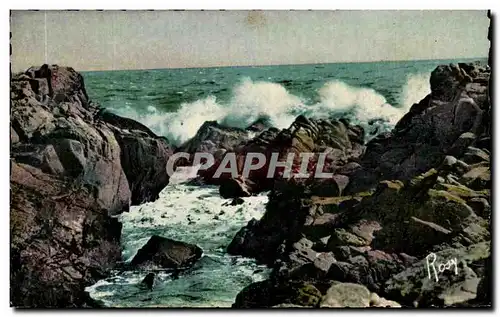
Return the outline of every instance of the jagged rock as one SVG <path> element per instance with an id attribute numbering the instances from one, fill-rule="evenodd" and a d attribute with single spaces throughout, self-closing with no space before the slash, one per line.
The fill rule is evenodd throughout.
<path id="1" fill-rule="evenodd" d="M 237 128 L 225 126 L 214 121 L 206 121 L 198 130 L 195 136 L 187 141 L 179 147 L 178 151 L 181 152 L 193 153 L 200 152 L 213 154 L 217 151 L 223 149 L 227 151 L 232 151 L 241 143 L 248 140 L 250 135 L 245 130 Z"/>
<path id="2" fill-rule="evenodd" d="M 264 118 L 259 118 L 249 126 L 245 129 L 248 131 L 257 132 L 261 132 L 271 127 L 270 121 Z"/>
<path id="3" fill-rule="evenodd" d="M 473 198 L 472 198 L 467 202 L 469 206 L 471 206 L 478 215 L 488 220 L 491 216 L 491 206 L 487 199 L 485 198 L 479 197 L 475 197 Z"/>
<path id="4" fill-rule="evenodd" d="M 187 268 L 200 258 L 203 252 L 198 246 L 154 235 L 148 241 L 136 254 L 130 263 L 132 267 L 148 267 L 171 268 Z"/>
<path id="5" fill-rule="evenodd" d="M 349 182 L 349 177 L 342 175 L 338 174 L 331 177 L 332 178 L 317 180 L 311 187 L 311 191 L 313 195 L 330 197 L 341 196 L 343 192 L 347 186 Z"/>
<path id="6" fill-rule="evenodd" d="M 470 248 L 491 239 L 488 218 L 490 212 L 491 179 L 488 143 L 490 139 L 489 116 L 491 106 L 488 96 L 489 69 L 467 64 L 437 67 L 431 75 L 431 94 L 413 106 L 392 131 L 375 136 L 365 147 L 356 141 L 364 134 L 345 122 L 327 122 L 298 117 L 289 129 L 281 131 L 275 138 L 281 142 L 291 140 L 291 147 L 285 148 L 266 146 L 281 153 L 300 153 L 311 150 L 328 153 L 325 170 L 335 173 L 330 180 L 275 180 L 272 185 L 266 212 L 260 221 L 256 221 L 239 232 L 230 245 L 237 246 L 237 254 L 253 257 L 272 266 L 271 280 L 275 283 L 309 282 L 326 292 L 325 283 L 332 280 L 359 284 L 367 289 L 363 307 L 412 306 L 416 297 L 419 306 L 443 306 L 471 304 L 473 297 L 470 292 L 484 274 L 481 264 L 474 262 L 467 271 L 464 283 L 453 280 L 447 290 L 424 289 L 424 294 L 419 293 L 417 278 L 411 294 L 397 287 L 399 292 L 387 292 L 387 282 L 419 265 L 415 263 L 429 254 Z M 304 236 L 312 241 L 298 249 L 293 242 Z M 337 183 L 337 175 L 345 176 L 345 188 Z M 309 161 L 313 170 L 317 157 Z M 332 306 L 343 306 L 333 301 Z M 405 283 L 402 277 L 398 282 Z M 370 292 L 381 294 L 384 298 Z"/>
<path id="7" fill-rule="evenodd" d="M 489 77 L 489 72 L 484 69 L 476 68 L 472 72 L 468 71 L 471 66 L 464 64 L 459 65 L 439 66 L 433 71 L 431 77 L 431 93 L 419 103 L 412 106 L 410 110 L 397 124 L 392 132 L 375 138 L 368 143 L 365 153 L 360 162 L 364 169 L 358 170 L 354 175 L 350 175 L 351 182 L 346 190 L 346 194 L 351 194 L 375 187 L 377 182 L 383 179 L 392 179 L 407 180 L 440 164 L 445 155 L 460 157 L 468 146 L 474 145 L 475 135 L 481 135 L 486 127 L 482 123 L 484 112 L 489 109 L 488 92 L 488 82 L 481 79 Z"/>
<path id="8" fill-rule="evenodd" d="M 370 244 L 366 240 L 342 228 L 336 228 L 332 233 L 327 245 L 328 250 L 332 250 L 338 246 L 350 245 L 355 246 L 365 246 Z"/>
<path id="9" fill-rule="evenodd" d="M 477 137 L 474 133 L 470 132 L 466 132 L 462 134 L 461 134 L 452 145 L 448 151 L 449 154 L 459 156 L 463 154 L 468 147 L 474 145 L 476 141 Z"/>
<path id="10" fill-rule="evenodd" d="M 399 302 L 408 306 L 429 307 L 433 305 L 443 306 L 449 306 L 467 301 L 476 297 L 477 288 L 480 278 L 475 271 L 478 263 L 489 256 L 490 252 L 489 242 L 483 242 L 466 248 L 448 249 L 435 253 L 435 262 L 434 257 L 429 254 L 422 260 L 416 263 L 404 271 L 394 276 L 385 283 L 384 290 L 387 295 Z M 448 270 L 440 272 L 439 264 L 444 264 L 453 259 L 457 261 L 456 270 L 454 265 L 450 265 Z M 437 271 L 432 270 L 435 267 Z M 434 262 L 435 266 L 431 266 Z"/>
<path id="11" fill-rule="evenodd" d="M 157 136 L 138 122 L 106 113 L 95 104 L 89 101 L 82 76 L 71 68 L 54 65 L 44 65 L 38 68 L 31 68 L 23 74 L 13 74 L 11 81 L 11 249 L 11 305 L 18 307 L 83 307 L 88 299 L 83 288 L 106 276 L 121 257 L 120 244 L 121 224 L 112 216 L 128 210 L 131 202 L 138 203 L 155 199 L 160 191 L 169 183 L 165 169 L 166 163 L 172 152 L 167 140 Z M 132 144 L 145 144 L 139 148 Z M 131 142 L 121 142 L 128 138 Z"/>
<path id="12" fill-rule="evenodd" d="M 236 149 L 237 172 L 242 173 L 244 163 L 248 153 L 262 153 L 266 158 L 266 162 L 263 167 L 251 171 L 244 183 L 250 182 L 249 191 L 236 191 L 241 195 L 252 194 L 271 189 L 276 181 L 283 179 L 284 168 L 280 167 L 276 168 L 273 178 L 267 177 L 272 153 L 279 153 L 279 162 L 284 162 L 289 154 L 293 154 L 292 172 L 298 172 L 300 166 L 302 153 L 309 153 L 322 152 L 326 154 L 323 172 L 331 172 L 337 167 L 347 163 L 347 157 L 354 159 L 361 155 L 363 148 L 361 144 L 356 143 L 359 139 L 359 131 L 340 121 L 334 120 L 317 120 L 309 119 L 299 115 L 289 128 L 281 131 L 271 128 L 261 133 L 253 139 L 243 143 Z M 209 183 L 219 184 L 232 183 L 230 189 L 234 187 L 233 177 L 228 173 L 223 173 L 219 179 L 212 178 L 223 159 L 222 158 L 207 170 L 199 173 Z M 339 195 L 347 185 L 350 180 L 346 175 L 335 175 L 333 179 Z M 313 174 L 316 170 L 318 155 L 309 160 L 308 173 Z M 330 185 L 326 179 L 325 185 L 321 188 L 329 190 Z M 351 150 L 357 145 L 356 154 Z M 242 175 L 238 175 L 237 179 L 242 179 Z"/>

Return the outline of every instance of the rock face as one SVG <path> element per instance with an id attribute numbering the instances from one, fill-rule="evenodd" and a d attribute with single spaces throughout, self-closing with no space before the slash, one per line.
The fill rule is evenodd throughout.
<path id="1" fill-rule="evenodd" d="M 491 306 L 491 294 L 486 277 L 490 275 L 491 162 L 491 107 L 488 88 L 490 68 L 474 64 L 438 66 L 431 75 L 431 94 L 412 107 L 391 132 L 377 136 L 364 147 L 355 128 L 345 123 L 328 125 L 299 117 L 287 134 L 283 131 L 276 135 L 290 135 L 292 145 L 289 151 L 322 151 L 322 146 L 331 148 L 331 160 L 326 168 L 334 174 L 330 179 L 287 180 L 278 178 L 270 185 L 263 186 L 258 175 L 248 178 L 259 186 L 248 188 L 266 188 L 271 190 L 265 214 L 259 221 L 254 219 L 238 232 L 228 247 L 229 253 L 252 257 L 269 265 L 273 270 L 268 280 L 249 285 L 236 298 L 235 307 L 280 307 L 284 305 L 309 306 L 294 299 L 290 292 L 290 285 L 309 285 L 321 293 L 321 301 L 314 301 L 313 307 L 415 307 Z M 427 277 L 426 258 L 431 253 L 443 262 L 456 257 L 458 271 L 441 272 L 439 283 Z M 319 137 L 323 126 L 328 126 L 323 137 Z"/>
<path id="2" fill-rule="evenodd" d="M 293 163 L 291 167 L 293 172 L 299 172 L 302 153 L 317 153 L 309 159 L 307 173 L 311 175 L 315 173 L 319 153 L 325 153 L 326 157 L 323 172 L 328 173 L 340 168 L 349 163 L 354 162 L 363 152 L 364 148 L 363 144 L 364 132 L 360 126 L 355 126 L 343 121 L 335 120 L 318 120 L 308 119 L 303 116 L 298 116 L 290 128 L 280 131 L 274 128 L 267 129 L 254 138 L 241 144 L 235 148 L 238 177 L 234 178 L 228 173 L 224 173 L 218 178 L 213 177 L 220 164 L 225 161 L 223 155 L 211 168 L 200 173 L 207 183 L 219 184 L 221 195 L 228 198 L 246 196 L 271 189 L 277 180 L 283 179 L 284 167 L 277 167 L 272 177 L 267 177 L 272 154 L 279 153 L 278 162 L 286 162 L 289 155 L 293 156 Z M 265 156 L 265 163 L 261 168 L 250 171 L 248 178 L 242 175 L 244 163 L 249 153 L 259 153 Z M 335 178 L 318 185 L 318 190 L 332 187 L 338 192 L 342 191 L 349 181 L 348 177 L 340 175 Z"/>
<path id="3" fill-rule="evenodd" d="M 157 136 L 140 123 L 108 113 L 89 101 L 82 76 L 71 68 L 44 65 L 39 68 L 30 68 L 24 73 L 13 75 L 11 81 L 11 291 L 11 305 L 18 307 L 79 307 L 85 305 L 84 287 L 105 276 L 120 258 L 120 223 L 111 216 L 128 210 L 131 203 L 136 204 L 155 199 L 160 191 L 169 183 L 165 167 L 172 150 L 166 139 Z"/>
<path id="4" fill-rule="evenodd" d="M 412 106 L 410 110 L 397 124 L 391 133 L 380 135 L 368 144 L 365 154 L 360 163 L 364 167 L 352 175 L 352 180 L 345 193 L 352 193 L 374 188 L 378 181 L 386 179 L 408 180 L 416 175 L 423 173 L 438 165 L 447 154 L 454 156 L 461 153 L 461 146 L 473 146 L 473 144 L 466 145 L 465 140 L 473 143 L 481 139 L 490 137 L 488 124 L 491 120 L 488 93 L 490 71 L 488 67 L 471 64 L 441 65 L 432 72 L 430 80 L 432 93 L 418 103 Z M 462 135 L 466 133 L 467 137 Z"/>
<path id="5" fill-rule="evenodd" d="M 186 243 L 165 238 L 160 236 L 154 235 L 150 239 L 137 253 L 132 260 L 130 264 L 134 267 L 145 267 L 149 268 L 153 267 L 166 268 L 172 268 L 176 269 L 185 268 L 191 265 L 202 256 L 202 250 L 198 246 Z"/>

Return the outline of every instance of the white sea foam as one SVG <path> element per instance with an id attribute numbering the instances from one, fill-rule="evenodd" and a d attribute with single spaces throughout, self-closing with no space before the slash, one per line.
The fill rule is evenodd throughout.
<path id="1" fill-rule="evenodd" d="M 214 120 L 231 126 L 243 128 L 260 118 L 267 118 L 273 126 L 281 129 L 289 126 L 298 114 L 304 114 L 311 117 L 323 118 L 342 113 L 357 123 L 366 127 L 371 120 L 378 119 L 385 121 L 388 129 L 395 125 L 400 118 L 406 113 L 413 103 L 417 102 L 423 98 L 430 92 L 429 73 L 410 74 L 398 97 L 398 105 L 390 105 L 382 94 L 370 88 L 352 86 L 338 80 L 326 82 L 318 91 L 319 101 L 315 104 L 308 104 L 299 97 L 292 94 L 281 85 L 276 83 L 260 81 L 253 81 L 247 78 L 236 84 L 232 92 L 232 96 L 228 103 L 221 103 L 213 95 L 188 103 L 182 103 L 176 112 L 168 113 L 162 113 L 152 106 L 148 106 L 148 114 L 140 114 L 129 106 L 119 111 L 122 114 L 137 120 L 149 127 L 158 134 L 166 136 L 175 144 L 180 144 L 194 136 L 199 128 L 205 121 Z"/>
<path id="2" fill-rule="evenodd" d="M 416 74 L 409 74 L 406 82 L 399 97 L 400 97 L 399 103 L 401 104 L 404 109 L 408 110 L 413 104 L 418 102 L 425 97 L 431 92 L 429 79 L 430 75 L 429 73 L 420 73 Z"/>
<path id="3" fill-rule="evenodd" d="M 182 167 L 177 169 L 168 186 L 160 193 L 160 197 L 154 202 L 132 207 L 130 211 L 121 215 L 120 219 L 123 224 L 122 235 L 123 259 L 128 262 L 148 240 L 154 234 L 173 239 L 196 244 L 203 249 L 203 256 L 195 265 L 193 270 L 177 279 L 171 277 L 169 272 L 156 272 L 155 287 L 152 292 L 137 285 L 148 272 L 136 271 L 115 272 L 118 274 L 87 288 L 92 298 L 102 301 L 106 306 L 125 307 L 153 306 L 157 307 L 208 306 L 230 307 L 237 293 L 246 285 L 266 278 L 269 270 L 265 266 L 257 265 L 253 259 L 231 256 L 225 253 L 225 249 L 238 230 L 253 218 L 259 219 L 263 215 L 268 198 L 266 193 L 257 196 L 244 198 L 244 203 L 236 206 L 226 205 L 230 200 L 220 198 L 217 186 L 194 186 L 186 183 L 194 167 Z"/>

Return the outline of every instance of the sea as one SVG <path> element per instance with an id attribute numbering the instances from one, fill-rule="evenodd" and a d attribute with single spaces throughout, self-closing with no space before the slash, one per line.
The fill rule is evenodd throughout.
<path id="1" fill-rule="evenodd" d="M 299 114 L 314 118 L 344 118 L 365 128 L 366 142 L 381 132 L 390 131 L 411 106 L 430 93 L 430 74 L 438 65 L 454 63 L 479 61 L 486 64 L 486 58 L 453 60 L 395 61 L 354 63 L 167 69 L 102 71 L 82 72 L 89 97 L 113 113 L 137 120 L 159 135 L 165 136 L 176 147 L 193 137 L 204 122 L 214 120 L 229 126 L 244 128 L 258 119 L 264 119 L 276 128 L 287 128 Z M 268 198 L 266 193 L 246 198 L 243 204 L 235 206 L 228 205 L 229 200 L 220 197 L 216 186 L 200 186 L 189 184 L 190 167 L 184 167 L 177 170 L 156 201 L 130 207 L 130 211 L 118 216 L 123 225 L 121 242 L 123 261 L 128 263 L 153 234 L 198 245 L 203 249 L 203 256 L 193 267 L 179 274 L 167 270 L 156 272 L 155 286 L 151 291 L 139 284 L 149 271 L 129 270 L 115 270 L 110 276 L 85 289 L 92 298 L 107 307 L 230 307 L 239 291 L 249 284 L 267 278 L 270 269 L 248 258 L 228 255 L 225 250 L 238 230 L 253 218 L 258 219 L 264 214 Z"/>

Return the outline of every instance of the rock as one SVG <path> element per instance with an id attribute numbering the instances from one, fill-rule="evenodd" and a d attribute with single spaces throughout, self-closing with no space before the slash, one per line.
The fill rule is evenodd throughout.
<path id="1" fill-rule="evenodd" d="M 366 240 L 360 237 L 341 228 L 338 228 L 333 231 L 331 236 L 328 242 L 327 247 L 329 250 L 333 250 L 335 247 L 340 246 L 348 245 L 357 246 L 365 246 L 370 244 Z"/>
<path id="2" fill-rule="evenodd" d="M 244 200 L 242 198 L 236 197 L 238 198 L 233 199 L 230 204 L 232 206 L 240 205 L 244 203 Z"/>
<path id="3" fill-rule="evenodd" d="M 111 113 L 101 111 L 99 117 L 106 122 L 113 125 L 112 129 L 114 133 L 121 150 L 120 159 L 131 190 L 131 203 L 137 205 L 157 199 L 159 194 L 168 183 L 169 179 L 166 168 L 169 157 L 173 154 L 172 146 L 168 142 L 166 138 L 156 136 L 151 130 L 139 123 L 129 119 L 120 117 Z M 128 131 L 131 133 L 124 133 L 121 131 Z"/>
<path id="4" fill-rule="evenodd" d="M 264 183 L 262 174 L 255 174 L 249 178 L 256 182 L 258 190 L 271 189 L 265 215 L 239 232 L 231 244 L 239 255 L 254 257 L 272 267 L 270 281 L 274 298 L 285 295 L 286 290 L 277 286 L 289 283 L 310 283 L 323 293 L 327 292 L 330 282 L 353 283 L 364 289 L 361 302 L 352 305 L 363 307 L 388 307 L 412 306 L 415 300 L 419 307 L 473 305 L 475 287 L 484 273 L 480 259 L 469 265 L 464 271 L 463 279 L 452 280 L 442 289 L 424 286 L 422 291 L 422 275 L 417 279 L 405 273 L 404 277 L 412 283 L 411 291 L 394 282 L 388 287 L 388 280 L 404 284 L 403 272 L 426 272 L 418 263 L 429 254 L 471 248 L 491 239 L 488 219 L 491 188 L 488 138 L 491 134 L 488 121 L 491 105 L 488 95 L 489 70 L 470 64 L 437 67 L 431 77 L 432 92 L 418 103 L 399 121 L 393 131 L 377 135 L 365 147 L 361 142 L 365 133 L 342 120 L 320 120 L 298 117 L 289 129 L 282 130 L 264 148 L 285 155 L 289 153 L 298 154 L 313 150 L 326 155 L 325 170 L 335 175 L 329 179 L 281 179 L 279 171 L 272 182 Z M 331 297 L 325 306 L 344 307 L 336 298 Z M 318 161 L 316 156 L 309 161 L 308 172 L 313 171 Z"/>
<path id="5" fill-rule="evenodd" d="M 229 179 L 225 181 L 220 185 L 219 190 L 220 195 L 224 198 L 233 198 L 246 197 L 251 196 L 252 190 L 248 183 L 243 180 L 237 179 Z"/>
<path id="6" fill-rule="evenodd" d="M 141 281 L 141 285 L 145 286 L 147 289 L 152 290 L 154 285 L 155 277 L 155 273 L 148 273 L 145 278 Z"/>
<path id="7" fill-rule="evenodd" d="M 320 279 L 324 278 L 329 271 L 332 264 L 337 262 L 332 253 L 328 252 L 319 253 L 313 250 L 313 242 L 303 238 L 292 246 L 293 251 L 289 253 L 283 258 L 277 261 L 272 273 L 271 276 L 279 278 L 287 277 L 288 278 L 298 277 L 299 278 Z M 304 245 L 303 241 L 307 241 L 307 245 Z"/>
<path id="8" fill-rule="evenodd" d="M 438 165 L 446 155 L 461 157 L 467 147 L 472 146 L 477 135 L 487 134 L 486 125 L 482 124 L 485 111 L 489 108 L 487 81 L 474 82 L 481 77 L 489 78 L 489 71 L 476 69 L 476 73 L 472 75 L 466 72 L 467 65 L 438 66 L 431 74 L 431 94 L 418 103 L 412 106 L 410 110 L 397 124 L 391 133 L 372 139 L 367 145 L 365 153 L 360 162 L 363 168 L 359 170 L 356 175 L 349 175 L 351 180 L 364 176 L 365 181 L 357 180 L 351 182 L 346 190 L 345 194 L 351 194 L 374 187 L 377 182 L 383 179 L 394 179 L 406 181 Z M 367 176 L 373 174 L 373 179 Z"/>
<path id="9" fill-rule="evenodd" d="M 355 247 L 338 247 L 334 252 L 337 262 L 332 263 L 327 276 L 328 279 L 365 285 L 372 291 L 380 291 L 388 278 L 401 271 L 416 261 L 415 258 L 402 254 L 389 254 L 379 250 L 361 250 Z"/>
<path id="10" fill-rule="evenodd" d="M 476 141 L 477 137 L 474 133 L 470 132 L 465 132 L 459 136 L 448 151 L 451 155 L 461 156 L 465 152 L 468 147 L 474 145 Z"/>
<path id="11" fill-rule="evenodd" d="M 282 303 L 284 304 L 280 304 L 273 306 L 271 307 L 273 308 L 307 308 L 309 307 L 294 304 Z"/>
<path id="12" fill-rule="evenodd" d="M 120 242 L 121 224 L 112 216 L 128 210 L 131 202 L 137 204 L 154 199 L 169 182 L 165 167 L 172 150 L 166 139 L 157 136 L 140 123 L 108 113 L 89 100 L 82 76 L 72 68 L 53 65 L 44 65 L 38 68 L 33 67 L 23 74 L 13 74 L 11 80 L 11 249 L 11 281 L 11 305 L 18 307 L 81 307 L 92 304 L 84 293 L 84 288 L 105 277 L 121 258 Z"/>
<path id="13" fill-rule="evenodd" d="M 254 122 L 249 126 L 245 129 L 248 131 L 257 132 L 261 132 L 265 130 L 270 127 L 271 127 L 270 121 L 263 118 L 260 118 Z"/>
<path id="14" fill-rule="evenodd" d="M 346 307 L 355 308 L 366 307 L 370 306 L 370 292 L 367 288 L 362 285 L 350 283 L 334 283 L 328 290 L 321 302 L 320 307 L 324 308 L 326 307 L 333 308 Z"/>
<path id="15" fill-rule="evenodd" d="M 334 175 L 330 178 L 322 180 L 317 180 L 311 188 L 312 194 L 319 196 L 325 196 L 329 197 L 342 196 L 343 192 L 349 183 L 349 177 L 342 175 L 338 174 Z"/>
<path id="16" fill-rule="evenodd" d="M 355 162 L 350 162 L 345 165 L 342 166 L 338 169 L 336 171 L 337 174 L 345 175 L 349 175 L 353 173 L 355 171 L 361 168 L 361 165 Z"/>
<path id="17" fill-rule="evenodd" d="M 282 284 L 277 284 L 270 280 L 264 280 L 264 281 L 253 283 L 243 289 L 236 297 L 235 302 L 232 306 L 234 308 L 267 308 L 283 304 L 290 305 L 296 305 L 310 307 L 316 307 L 320 301 L 322 296 L 321 292 L 314 286 L 308 283 L 300 282 L 286 282 Z"/>
<path id="18" fill-rule="evenodd" d="M 336 226 L 339 218 L 339 214 L 327 213 L 320 215 L 314 219 L 312 223 L 308 225 L 305 225 L 302 232 L 308 237 L 310 237 L 313 239 L 318 239 L 326 236 L 330 234 Z"/>
<path id="19" fill-rule="evenodd" d="M 206 121 L 198 130 L 195 136 L 180 146 L 178 150 L 180 152 L 185 152 L 193 154 L 199 152 L 214 154 L 218 150 L 223 149 L 230 152 L 234 151 L 238 145 L 248 140 L 250 135 L 245 130 L 237 128 L 225 126 L 214 121 Z"/>
<path id="20" fill-rule="evenodd" d="M 179 269 L 188 267 L 200 258 L 203 252 L 199 247 L 195 245 L 173 240 L 159 236 L 153 235 L 148 241 L 136 254 L 130 263 L 132 267 L 148 267 L 171 268 Z"/>
<path id="21" fill-rule="evenodd" d="M 390 308 L 388 307 L 396 308 L 400 308 L 401 306 L 400 304 L 394 301 L 388 300 L 387 300 L 384 298 L 379 297 L 378 294 L 374 293 L 372 293 L 370 297 L 370 307 L 379 307 Z"/>
<path id="22" fill-rule="evenodd" d="M 471 206 L 478 215 L 488 220 L 491 216 L 491 206 L 487 199 L 479 197 L 475 198 L 471 198 L 467 203 L 470 207 Z"/>
<path id="23" fill-rule="evenodd" d="M 14 144 L 20 141 L 20 140 L 19 136 L 15 130 L 11 127 L 10 130 L 10 136 L 11 144 Z"/>
<path id="24" fill-rule="evenodd" d="M 438 282 L 435 278 L 434 272 L 431 266 L 427 266 L 427 257 L 416 263 L 404 271 L 394 276 L 386 282 L 384 289 L 386 294 L 392 298 L 403 304 L 411 306 L 415 305 L 419 307 L 429 307 L 433 305 L 443 306 L 449 306 L 467 301 L 476 297 L 477 288 L 480 278 L 474 270 L 476 266 L 475 264 L 489 256 L 490 252 L 489 242 L 483 242 L 466 248 L 448 249 L 435 253 L 437 263 L 443 263 L 456 258 L 457 264 L 456 272 L 452 266 L 449 271 L 442 272 L 438 272 Z M 428 261 L 433 264 L 433 257 L 431 256 Z M 431 273 L 429 277 L 429 270 Z"/>
<path id="25" fill-rule="evenodd" d="M 355 142 L 358 138 L 354 135 L 349 138 L 350 125 L 336 120 L 321 120 L 309 119 L 299 115 L 289 128 L 281 131 L 271 128 L 264 131 L 253 139 L 246 142 L 235 148 L 237 169 L 241 173 L 248 153 L 262 153 L 266 158 L 266 162 L 262 168 L 250 171 L 249 175 L 244 177 L 240 174 L 236 177 L 228 173 L 222 174 L 219 179 L 214 179 L 213 176 L 223 160 L 217 160 L 213 166 L 206 171 L 201 172 L 202 177 L 209 183 L 221 184 L 221 195 L 231 195 L 235 197 L 246 196 L 271 189 L 277 180 L 283 180 L 284 167 L 277 167 L 273 178 L 267 177 L 272 153 L 279 153 L 278 162 L 285 162 L 288 155 L 293 155 L 292 172 L 298 173 L 301 163 L 301 154 L 308 153 L 322 152 L 326 154 L 324 172 L 332 171 L 338 165 L 346 165 L 347 155 L 354 159 L 361 155 L 363 146 Z M 333 181 L 339 194 L 347 185 L 349 178 L 344 175 L 335 175 L 331 180 L 325 180 L 325 185 L 317 190 L 327 190 L 331 187 L 329 181 Z M 318 159 L 318 155 L 310 159 L 307 173 L 311 174 L 315 172 Z M 358 144 L 357 154 L 351 150 Z M 351 130 L 351 134 L 356 133 Z"/>
<path id="26" fill-rule="evenodd" d="M 447 168 L 451 168 L 457 163 L 457 159 L 455 157 L 451 156 L 447 155 L 449 156 L 446 156 L 442 163 L 442 166 Z"/>
<path id="27" fill-rule="evenodd" d="M 480 166 L 473 168 L 468 172 L 461 177 L 460 182 L 473 189 L 478 189 L 491 188 L 491 172 L 489 166 Z"/>
<path id="28" fill-rule="evenodd" d="M 473 164 L 483 162 L 490 162 L 490 155 L 484 151 L 480 149 L 473 147 L 468 147 L 463 157 L 463 161 L 468 164 Z"/>

